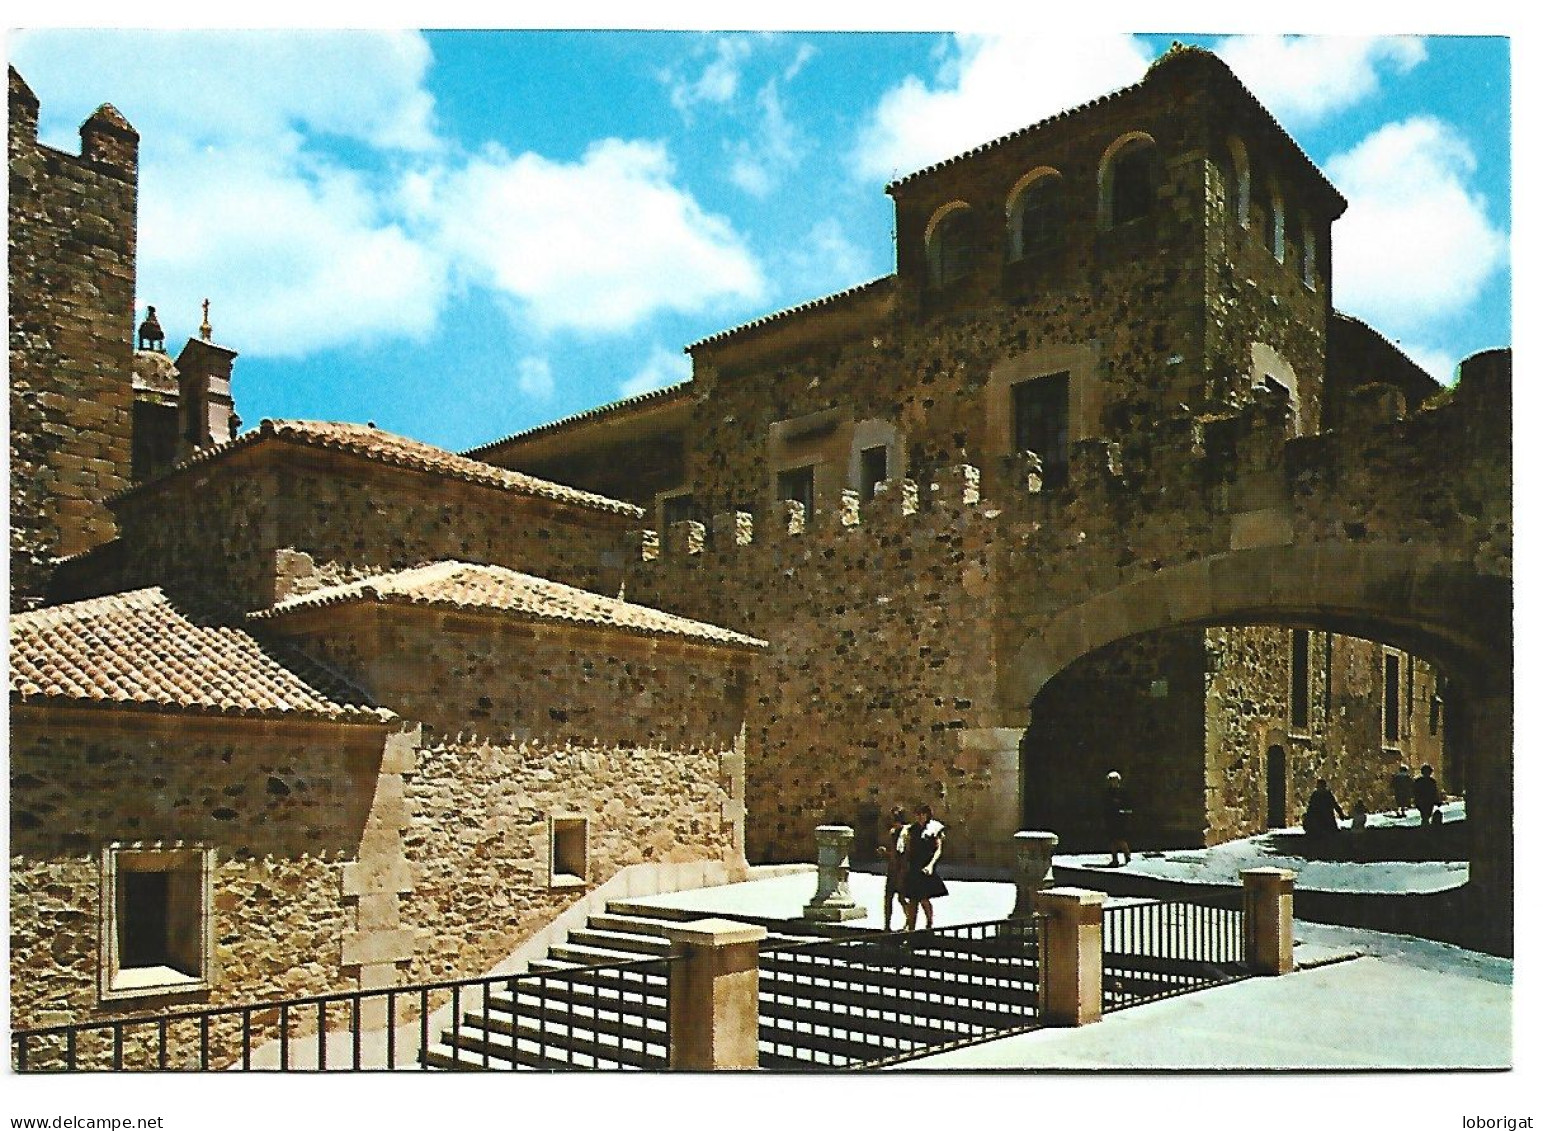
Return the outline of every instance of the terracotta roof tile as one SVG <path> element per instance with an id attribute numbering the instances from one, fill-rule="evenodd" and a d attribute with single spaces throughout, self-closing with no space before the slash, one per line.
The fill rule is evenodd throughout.
<path id="1" fill-rule="evenodd" d="M 10 619 L 10 689 L 13 703 L 135 707 L 163 712 L 289 718 L 352 723 L 385 723 L 397 717 L 390 711 L 370 704 L 359 690 L 301 656 L 262 643 L 248 633 L 169 598 L 161 589 L 152 587 L 18 614 Z"/>
<path id="2" fill-rule="evenodd" d="M 633 504 L 543 480 L 527 474 L 497 467 L 438 447 L 369 426 L 342 422 L 264 419 L 259 427 L 228 443 L 205 449 L 165 473 L 170 477 L 188 468 L 216 461 L 236 450 L 278 440 L 341 452 L 378 462 L 631 518 L 642 518 L 644 512 Z M 149 483 L 119 492 L 118 499 L 146 489 Z"/>
<path id="3" fill-rule="evenodd" d="M 711 335 L 692 343 L 685 348 L 688 353 L 707 345 L 715 344 L 748 331 L 846 300 L 895 282 L 896 276 L 888 275 L 775 312 Z"/>
<path id="4" fill-rule="evenodd" d="M 430 565 L 323 589 L 281 602 L 272 608 L 248 614 L 250 619 L 260 622 L 303 610 L 366 602 L 428 606 L 505 614 L 528 620 L 563 622 L 639 635 L 672 637 L 744 649 L 764 649 L 766 642 L 730 630 L 500 567 L 444 560 Z"/>
<path id="5" fill-rule="evenodd" d="M 588 409 L 530 428 L 466 450 L 462 455 L 475 459 L 511 444 L 560 430 L 574 424 L 646 407 L 651 408 L 689 399 L 694 391 L 693 381 L 689 378 L 684 381 L 647 391 Z"/>

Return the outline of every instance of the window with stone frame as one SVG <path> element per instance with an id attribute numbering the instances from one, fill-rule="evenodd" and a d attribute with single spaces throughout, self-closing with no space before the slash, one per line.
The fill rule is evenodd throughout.
<path id="1" fill-rule="evenodd" d="M 1067 371 L 1024 380 L 1012 386 L 1013 451 L 1031 451 L 1039 456 L 1046 485 L 1059 486 L 1066 481 L 1069 459 L 1069 407 L 1070 375 Z"/>
<path id="2" fill-rule="evenodd" d="M 1109 173 L 1111 179 L 1110 220 L 1116 226 L 1146 217 L 1154 211 L 1156 202 L 1156 146 L 1150 139 L 1138 138 L 1123 146 L 1113 160 Z"/>
<path id="3" fill-rule="evenodd" d="M 553 815 L 550 819 L 549 839 L 550 887 L 580 886 L 588 882 L 588 818 L 581 816 L 565 816 Z"/>
<path id="4" fill-rule="evenodd" d="M 661 502 L 661 521 L 667 530 L 677 522 L 697 520 L 696 507 L 694 497 L 690 492 L 662 497 Z"/>
<path id="5" fill-rule="evenodd" d="M 114 843 L 103 849 L 101 867 L 100 995 L 103 1000 L 200 992 L 209 989 L 214 982 L 212 904 L 214 849 L 200 846 Z"/>
<path id="6" fill-rule="evenodd" d="M 1310 633 L 1302 630 L 1291 630 L 1290 698 L 1289 725 L 1292 732 L 1307 732 L 1310 724 Z"/>
<path id="7" fill-rule="evenodd" d="M 777 498 L 781 500 L 792 500 L 803 504 L 806 518 L 813 516 L 815 496 L 815 469 L 813 464 L 781 470 L 777 476 Z"/>
<path id="8" fill-rule="evenodd" d="M 1048 173 L 1035 179 L 1021 194 L 1016 207 L 1012 232 L 1011 257 L 1015 260 L 1047 253 L 1059 247 L 1064 239 L 1063 181 L 1059 174 Z"/>
<path id="9" fill-rule="evenodd" d="M 971 209 L 959 206 L 939 219 L 928 240 L 927 253 L 930 286 L 934 289 L 944 289 L 964 278 L 972 264 L 974 256 L 974 220 Z"/>

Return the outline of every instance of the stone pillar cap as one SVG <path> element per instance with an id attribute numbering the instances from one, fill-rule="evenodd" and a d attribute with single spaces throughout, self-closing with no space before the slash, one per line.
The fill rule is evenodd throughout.
<path id="1" fill-rule="evenodd" d="M 1075 902 L 1084 905 L 1095 905 L 1102 904 L 1106 898 L 1105 892 L 1073 887 L 1054 887 L 1042 890 L 1039 894 L 1041 898 L 1052 897 Z"/>
<path id="2" fill-rule="evenodd" d="M 1058 834 L 1047 831 L 1035 831 L 1026 830 L 1015 832 L 1013 835 L 1015 840 L 1046 840 L 1058 842 Z"/>
<path id="3" fill-rule="evenodd" d="M 1297 873 L 1291 870 L 1265 867 L 1242 869 L 1239 876 L 1246 877 L 1254 876 L 1262 878 L 1271 878 L 1283 881 L 1294 881 L 1297 877 Z"/>
<path id="4" fill-rule="evenodd" d="M 853 833 L 852 827 L 847 825 L 821 825 L 816 828 L 816 834 L 824 834 Z"/>
<path id="5" fill-rule="evenodd" d="M 720 947 L 760 941 L 767 937 L 768 932 L 765 927 L 719 918 L 705 918 L 665 928 L 665 937 L 670 941 L 699 946 Z"/>

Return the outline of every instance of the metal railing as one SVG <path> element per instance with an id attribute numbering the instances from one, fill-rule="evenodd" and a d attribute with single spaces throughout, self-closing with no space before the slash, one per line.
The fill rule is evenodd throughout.
<path id="1" fill-rule="evenodd" d="M 763 945 L 760 957 L 760 1064 L 772 1070 L 821 1071 L 879 1067 L 953 1047 L 1038 1027 L 1038 930 L 1033 920 L 1011 920 L 797 943 L 775 940 Z"/>
<path id="2" fill-rule="evenodd" d="M 458 1069 L 665 1069 L 669 1059 L 668 991 L 671 957 L 560 970 L 462 979 L 17 1030 L 12 1032 L 12 1066 L 16 1072 L 269 1070 L 274 1071 L 389 1071 L 438 1067 Z M 436 1023 L 435 1015 L 447 1010 L 446 1020 Z M 430 1037 L 442 1025 L 437 1046 Z"/>
<path id="3" fill-rule="evenodd" d="M 1103 1010 L 1107 1012 L 1241 978 L 1247 975 L 1242 911 L 1180 901 L 1150 901 L 1106 907 L 1103 912 Z"/>

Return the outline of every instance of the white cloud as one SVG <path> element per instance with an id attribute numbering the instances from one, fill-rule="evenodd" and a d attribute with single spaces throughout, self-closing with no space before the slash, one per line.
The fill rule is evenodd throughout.
<path id="1" fill-rule="evenodd" d="M 780 274 L 788 280 L 788 288 L 800 295 L 793 301 L 801 301 L 803 297 L 832 293 L 870 280 L 889 267 L 876 268 L 869 250 L 851 241 L 838 221 L 825 217 L 814 224 L 803 239 L 795 241 L 786 254 Z"/>
<path id="2" fill-rule="evenodd" d="M 675 171 L 662 144 L 609 139 L 592 144 L 579 162 L 563 164 L 529 152 L 514 156 L 492 147 L 462 168 L 417 181 L 412 189 L 422 221 L 436 229 L 432 238 L 472 281 L 517 299 L 539 330 L 622 331 L 661 311 L 697 312 L 724 300 L 754 301 L 762 295 L 765 285 L 759 265 L 727 220 L 708 213 L 672 179 Z"/>
<path id="3" fill-rule="evenodd" d="M 622 397 L 628 397 L 679 383 L 691 378 L 691 363 L 689 357 L 680 352 L 668 350 L 656 344 L 641 368 L 620 386 L 619 392 Z"/>
<path id="4" fill-rule="evenodd" d="M 669 85 L 671 103 L 684 114 L 700 104 L 722 104 L 731 100 L 737 91 L 742 67 L 751 52 L 751 42 L 743 37 L 724 37 L 713 41 L 712 57 L 695 79 L 686 78 L 674 72 L 666 72 L 660 77 Z"/>
<path id="5" fill-rule="evenodd" d="M 800 132 L 788 119 L 783 108 L 777 82 L 773 80 L 765 84 L 758 93 L 756 102 L 760 115 L 759 128 L 754 138 L 738 142 L 733 148 L 734 155 L 729 175 L 734 183 L 752 195 L 763 198 L 769 195 L 778 185 L 782 176 L 796 167 L 801 157 L 799 146 L 802 139 Z"/>
<path id="6" fill-rule="evenodd" d="M 550 363 L 545 357 L 532 357 L 521 358 L 516 368 L 516 384 L 521 392 L 534 400 L 545 401 L 551 398 L 555 390 L 555 382 Z"/>
<path id="7" fill-rule="evenodd" d="M 1426 59 L 1426 49 L 1421 39 L 1405 36 L 1378 37 L 1258 35 L 1226 38 L 1216 44 L 1216 51 L 1243 82 L 1288 129 L 1303 129 L 1368 97 L 1377 90 L 1383 70 L 1403 75 Z"/>
<path id="8" fill-rule="evenodd" d="M 1131 36 L 1071 37 L 1054 35 L 1012 36 L 959 35 L 947 46 L 932 84 L 911 75 L 885 94 L 860 134 L 853 164 L 864 177 L 888 179 L 903 175 L 1030 124 L 1079 103 L 1140 80 L 1152 56 Z"/>
<path id="9" fill-rule="evenodd" d="M 1431 117 L 1416 117 L 1380 128 L 1350 151 L 1328 159 L 1326 173 L 1352 203 L 1334 229 L 1334 281 L 1336 306 L 1365 318 L 1391 334 L 1422 338 L 1432 323 L 1461 314 L 1476 301 L 1483 286 L 1507 261 L 1507 237 L 1490 219 L 1484 198 L 1472 186 L 1477 160 L 1468 143 L 1451 125 Z"/>
<path id="10" fill-rule="evenodd" d="M 1452 385 L 1456 379 L 1456 368 L 1460 358 L 1449 350 L 1418 343 L 1403 341 L 1398 345 L 1412 360 L 1443 385 Z"/>

